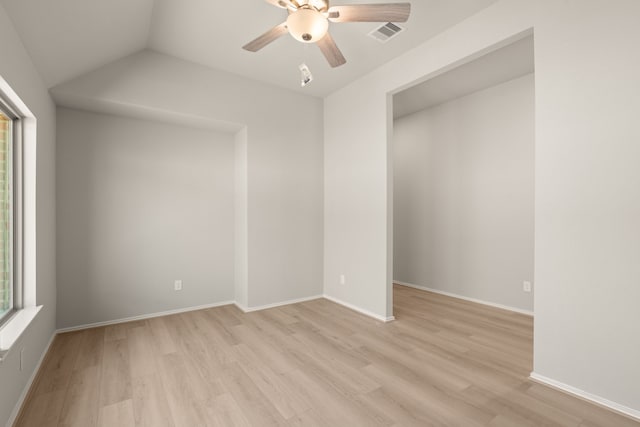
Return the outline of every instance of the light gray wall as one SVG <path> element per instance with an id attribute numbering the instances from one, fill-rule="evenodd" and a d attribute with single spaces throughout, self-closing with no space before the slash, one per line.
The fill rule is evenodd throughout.
<path id="1" fill-rule="evenodd" d="M 55 329 L 56 304 L 55 225 L 55 108 L 46 88 L 31 61 L 2 5 L 0 5 L 0 74 L 25 103 L 37 119 L 37 140 L 36 237 L 37 241 L 36 254 L 36 303 L 44 307 L 7 357 L 0 365 L 0 425 L 4 425 L 10 417 L 20 396 L 23 391 Z M 20 351 L 24 347 L 23 371 L 20 371 Z"/>
<path id="2" fill-rule="evenodd" d="M 153 52 L 146 51 L 123 59 L 51 90 L 58 104 L 70 107 L 148 116 L 178 117 L 188 122 L 215 122 L 246 133 L 235 135 L 246 142 L 246 148 L 236 153 L 246 161 L 245 176 L 246 184 L 240 185 L 246 193 L 246 202 L 237 200 L 236 207 L 245 206 L 246 222 L 246 248 L 239 248 L 237 253 L 247 257 L 237 263 L 238 269 L 246 274 L 246 288 L 240 280 L 238 295 L 246 294 L 247 306 L 254 307 L 322 294 L 322 177 L 323 173 L 322 142 L 322 100 L 306 96 Z"/>
<path id="3" fill-rule="evenodd" d="M 58 280 L 58 326 L 62 328 L 187 307 L 234 300 L 234 135 L 149 121 L 57 108 Z M 183 291 L 174 291 L 175 279 L 183 280 Z"/>
<path id="4" fill-rule="evenodd" d="M 522 281 L 533 281 L 534 187 L 534 75 L 530 74 L 395 120 L 393 145 L 394 161 L 394 280 L 529 311 L 533 310 L 533 295 L 522 291 Z"/>
<path id="5" fill-rule="evenodd" d="M 639 128 L 640 96 L 640 49 L 636 48 L 640 33 L 640 2 L 633 0 L 538 0 L 502 0 L 325 98 L 325 293 L 383 316 L 392 314 L 390 267 L 392 245 L 387 233 L 394 221 L 388 210 L 391 203 L 389 184 L 392 173 L 388 162 L 391 119 L 387 112 L 390 94 L 456 66 L 462 62 L 534 32 L 536 72 L 535 215 L 535 286 L 534 371 L 541 376 L 618 404 L 640 415 L 640 346 L 638 342 L 640 287 L 640 207 Z M 352 280 L 341 286 L 337 277 L 346 267 Z"/>
<path id="6" fill-rule="evenodd" d="M 545 14 L 536 27 L 536 223 L 535 241 L 536 277 L 534 341 L 534 373 L 574 386 L 632 409 L 640 419 L 640 311 L 638 305 L 640 298 L 640 167 L 640 50 L 637 45 L 640 35 L 640 2 L 634 0 L 596 1 L 572 1 L 554 5 L 553 13 Z"/>
<path id="7" fill-rule="evenodd" d="M 248 240 L 247 195 L 247 129 L 245 128 L 235 134 L 235 233 L 235 251 L 234 264 L 235 282 L 234 291 L 236 304 L 242 307 L 248 307 Z"/>

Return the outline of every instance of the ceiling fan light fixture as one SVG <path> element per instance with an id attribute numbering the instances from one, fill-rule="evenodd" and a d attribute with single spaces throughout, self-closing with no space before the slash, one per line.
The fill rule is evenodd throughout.
<path id="1" fill-rule="evenodd" d="M 308 43 L 316 42 L 324 37 L 328 30 L 328 19 L 319 12 L 311 8 L 301 8 L 290 14 L 287 19 L 287 27 L 292 37 L 301 42 Z"/>
<path id="2" fill-rule="evenodd" d="M 265 0 L 270 4 L 287 9 L 288 15 L 286 21 L 272 28 L 242 47 L 246 50 L 252 52 L 256 52 L 288 33 L 295 39 L 304 43 L 315 43 L 331 67 L 333 68 L 346 64 L 346 59 L 328 31 L 329 21 L 333 23 L 354 22 L 387 22 L 387 27 L 396 22 L 407 22 L 411 11 L 411 2 L 395 3 L 351 4 L 329 7 L 330 0 Z M 304 75 L 302 79 L 305 85 L 307 80 Z"/>

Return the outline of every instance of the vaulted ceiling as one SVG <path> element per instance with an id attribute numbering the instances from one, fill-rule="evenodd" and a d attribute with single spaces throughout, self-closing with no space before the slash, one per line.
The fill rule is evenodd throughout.
<path id="1" fill-rule="evenodd" d="M 0 0 L 11 17 L 18 32 L 47 85 L 52 87 L 143 49 L 150 49 L 186 60 L 315 96 L 324 96 L 341 87 L 490 5 L 497 0 L 413 0 L 411 16 L 403 26 L 407 29 L 387 43 L 381 43 L 366 35 L 381 24 L 371 23 L 343 23 L 330 25 L 331 34 L 347 59 L 347 64 L 332 70 L 316 46 L 301 43 L 286 35 L 257 53 L 244 51 L 241 46 L 286 19 L 286 11 L 261 0 L 140 0 Z M 303 62 L 310 66 L 315 81 L 301 89 L 298 65 Z M 332 4 L 383 3 L 393 0 L 335 0 Z"/>

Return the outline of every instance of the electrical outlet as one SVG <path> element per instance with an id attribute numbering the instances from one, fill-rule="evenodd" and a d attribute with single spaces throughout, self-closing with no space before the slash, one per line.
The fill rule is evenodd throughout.
<path id="1" fill-rule="evenodd" d="M 175 280 L 174 283 L 174 289 L 175 291 L 179 291 L 182 290 L 182 280 Z"/>
<path id="2" fill-rule="evenodd" d="M 531 282 L 527 281 L 523 281 L 523 291 L 528 293 L 532 291 L 532 286 Z"/>
<path id="3" fill-rule="evenodd" d="M 346 278 L 344 274 L 341 274 L 340 277 L 340 283 L 341 285 L 345 285 L 346 283 Z"/>

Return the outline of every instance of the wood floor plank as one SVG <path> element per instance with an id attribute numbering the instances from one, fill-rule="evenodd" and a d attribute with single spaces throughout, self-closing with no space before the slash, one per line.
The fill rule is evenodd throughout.
<path id="1" fill-rule="evenodd" d="M 127 330 L 127 325 L 123 323 L 117 323 L 119 324 L 110 325 L 105 327 L 105 341 L 123 340 L 127 338 L 126 332 Z"/>
<path id="2" fill-rule="evenodd" d="M 305 401 L 294 388 L 290 387 L 289 384 L 272 371 L 268 366 L 264 364 L 259 355 L 253 352 L 250 347 L 244 344 L 240 344 L 235 347 L 238 354 L 239 366 L 284 418 L 288 419 L 304 412 L 312 407 L 312 402 Z"/>
<path id="3" fill-rule="evenodd" d="M 133 379 L 142 376 L 154 375 L 157 371 L 155 358 L 157 354 L 153 342 L 153 336 L 149 327 L 139 327 L 130 329 L 127 332 L 128 358 L 129 362 L 130 376 Z"/>
<path id="4" fill-rule="evenodd" d="M 397 401 L 403 400 L 406 405 L 412 407 L 412 412 L 422 419 L 432 423 L 443 425 L 449 424 L 470 426 L 480 426 L 484 425 L 493 418 L 494 414 L 460 399 L 455 398 L 430 385 L 425 385 L 417 381 L 411 381 L 399 378 L 390 371 L 382 367 L 372 364 L 364 369 L 374 378 L 383 385 L 383 389 Z"/>
<path id="5" fill-rule="evenodd" d="M 152 340 L 154 344 L 154 351 L 158 354 L 162 355 L 177 352 L 177 347 L 170 334 L 165 322 L 166 322 L 166 317 L 155 317 L 157 318 L 148 319 L 148 323 L 152 334 Z"/>
<path id="6" fill-rule="evenodd" d="M 194 359 L 199 359 L 195 356 L 200 356 L 207 360 L 201 363 L 209 367 L 209 377 L 219 377 L 223 366 L 236 362 L 236 355 L 233 349 L 235 347 L 227 345 L 222 335 L 224 334 L 216 328 L 216 324 L 204 311 L 198 311 L 189 317 L 190 323 L 186 324 L 198 328 L 199 332 L 193 341 L 193 349 L 189 352 Z M 183 350 L 189 348 L 189 343 L 187 343 Z M 200 354 L 192 354 L 197 351 Z"/>
<path id="7" fill-rule="evenodd" d="M 321 427 L 329 425 L 327 421 L 316 410 L 312 408 L 288 420 L 289 427 Z"/>
<path id="8" fill-rule="evenodd" d="M 243 343 L 250 343 L 252 349 L 261 355 L 275 373 L 282 374 L 301 367 L 302 363 L 295 357 L 294 352 L 286 351 L 291 346 L 297 346 L 297 341 L 294 345 L 292 338 L 289 336 L 285 338 L 267 337 L 263 335 L 257 330 L 250 325 L 239 325 L 233 328 L 237 336 L 241 339 Z"/>
<path id="9" fill-rule="evenodd" d="M 18 426 L 29 427 L 56 427 L 58 424 L 59 416 L 65 400 L 66 394 L 66 389 L 31 396 L 29 400 L 29 404 L 25 406 L 15 424 Z"/>
<path id="10" fill-rule="evenodd" d="M 233 397 L 229 394 L 224 394 L 219 396 L 214 400 L 212 405 L 208 408 L 209 420 L 213 427 L 225 427 L 230 426 L 245 427 L 249 427 L 252 425 L 249 420 L 245 417 L 244 412 Z"/>
<path id="11" fill-rule="evenodd" d="M 82 340 L 82 332 L 70 332 L 72 333 L 62 334 L 55 339 L 48 354 L 43 365 L 42 371 L 38 378 L 35 390 L 35 394 L 47 393 L 59 390 L 66 390 L 68 386 L 75 363 L 79 355 L 77 350 Z"/>
<path id="12" fill-rule="evenodd" d="M 354 405 L 349 396 L 339 393 L 341 392 L 333 387 L 332 381 L 325 381 L 325 379 L 312 372 L 304 372 L 300 370 L 296 370 L 285 375 L 301 387 L 301 391 L 306 400 L 314 400 L 314 408 L 317 414 L 321 414 L 325 426 L 343 425 L 347 426 L 382 426 L 387 425 L 383 422 L 379 422 L 376 416 L 360 406 Z"/>
<path id="13" fill-rule="evenodd" d="M 407 427 L 430 426 L 437 425 L 433 419 L 425 417 L 423 411 L 413 411 L 411 402 L 407 402 L 405 398 L 396 399 L 393 394 L 387 393 L 386 389 L 383 387 L 366 394 L 361 397 L 364 405 L 374 411 L 379 411 L 386 415 L 389 419 L 395 422 L 389 425 L 398 425 Z"/>
<path id="14" fill-rule="evenodd" d="M 100 383 L 100 406 L 105 406 L 127 400 L 132 398 L 128 343 L 127 338 L 115 340 L 106 340 L 104 344 L 104 351 L 102 369 L 102 379 Z M 126 338 L 126 329 L 124 334 Z"/>
<path id="15" fill-rule="evenodd" d="M 316 377 L 321 378 L 341 393 L 349 395 L 369 392 L 381 387 L 371 376 L 366 374 L 362 369 L 365 365 L 354 367 L 344 363 L 339 363 L 340 356 L 329 348 L 325 348 L 324 352 L 314 347 L 309 347 L 312 350 L 306 354 L 300 353 L 301 357 L 305 357 L 305 372 L 313 373 Z M 301 341 L 302 345 L 308 345 L 309 341 Z"/>
<path id="16" fill-rule="evenodd" d="M 540 401 L 550 405 L 560 405 L 570 413 L 580 414 L 589 413 L 589 420 L 583 420 L 583 424 L 592 426 L 603 425 L 614 425 L 617 427 L 637 427 L 638 423 L 626 417 L 615 414 L 608 410 L 581 399 L 577 399 L 567 394 L 533 382 L 526 390 L 526 394 L 531 396 Z"/>
<path id="17" fill-rule="evenodd" d="M 547 405 L 543 402 L 526 396 L 526 393 L 519 393 L 515 390 L 507 394 L 497 394 L 490 391 L 473 386 L 466 390 L 463 394 L 464 399 L 471 404 L 486 408 L 497 416 L 502 415 L 508 419 L 512 419 L 516 420 L 521 418 L 531 420 L 537 425 L 570 426 L 577 427 L 581 421 L 581 416 L 577 414 L 572 414 L 564 410 L 551 405 Z"/>
<path id="18" fill-rule="evenodd" d="M 78 354 L 74 367 L 76 370 L 95 366 L 99 366 L 102 364 L 102 360 L 104 348 L 105 332 L 105 328 L 95 328 L 93 329 L 88 329 L 81 332 L 82 340 L 77 352 Z"/>
<path id="19" fill-rule="evenodd" d="M 203 407 L 203 403 L 209 398 L 209 392 L 199 379 L 191 375 L 187 369 L 183 358 L 178 354 L 163 355 L 159 359 L 159 370 L 162 380 L 163 388 L 172 416 L 174 424 L 178 427 L 188 427 L 193 426 L 206 425 L 206 411 Z"/>
<path id="20" fill-rule="evenodd" d="M 135 427 L 135 421 L 134 417 L 133 404 L 132 400 L 126 400 L 117 403 L 102 407 L 100 410 L 99 416 L 98 427 Z"/>
<path id="21" fill-rule="evenodd" d="M 163 385 L 159 373 L 145 376 L 138 376 L 133 379 L 132 387 L 133 389 L 133 407 L 135 423 L 136 427 L 174 427 L 174 422 Z"/>
<path id="22" fill-rule="evenodd" d="M 246 314 L 231 305 L 57 335 L 20 413 L 15 427 L 94 426 L 175 427 L 224 426 L 405 426 L 485 426 L 640 427 L 640 422 L 529 380 L 533 348 L 533 321 L 529 316 L 397 285 L 394 289 L 395 322 L 382 323 L 324 299 L 319 299 Z"/>
<path id="23" fill-rule="evenodd" d="M 275 426 L 282 426 L 286 425 L 286 420 L 270 402 L 268 399 L 236 362 L 234 364 L 226 366 L 223 378 L 224 383 L 230 393 L 237 402 L 242 402 L 241 407 L 245 416 L 252 425 Z"/>
<path id="24" fill-rule="evenodd" d="M 98 417 L 99 388 L 101 372 L 100 366 L 92 366 L 83 369 L 75 370 L 72 374 L 62 410 L 59 419 L 58 425 L 68 427 L 87 427 L 96 425 Z"/>

